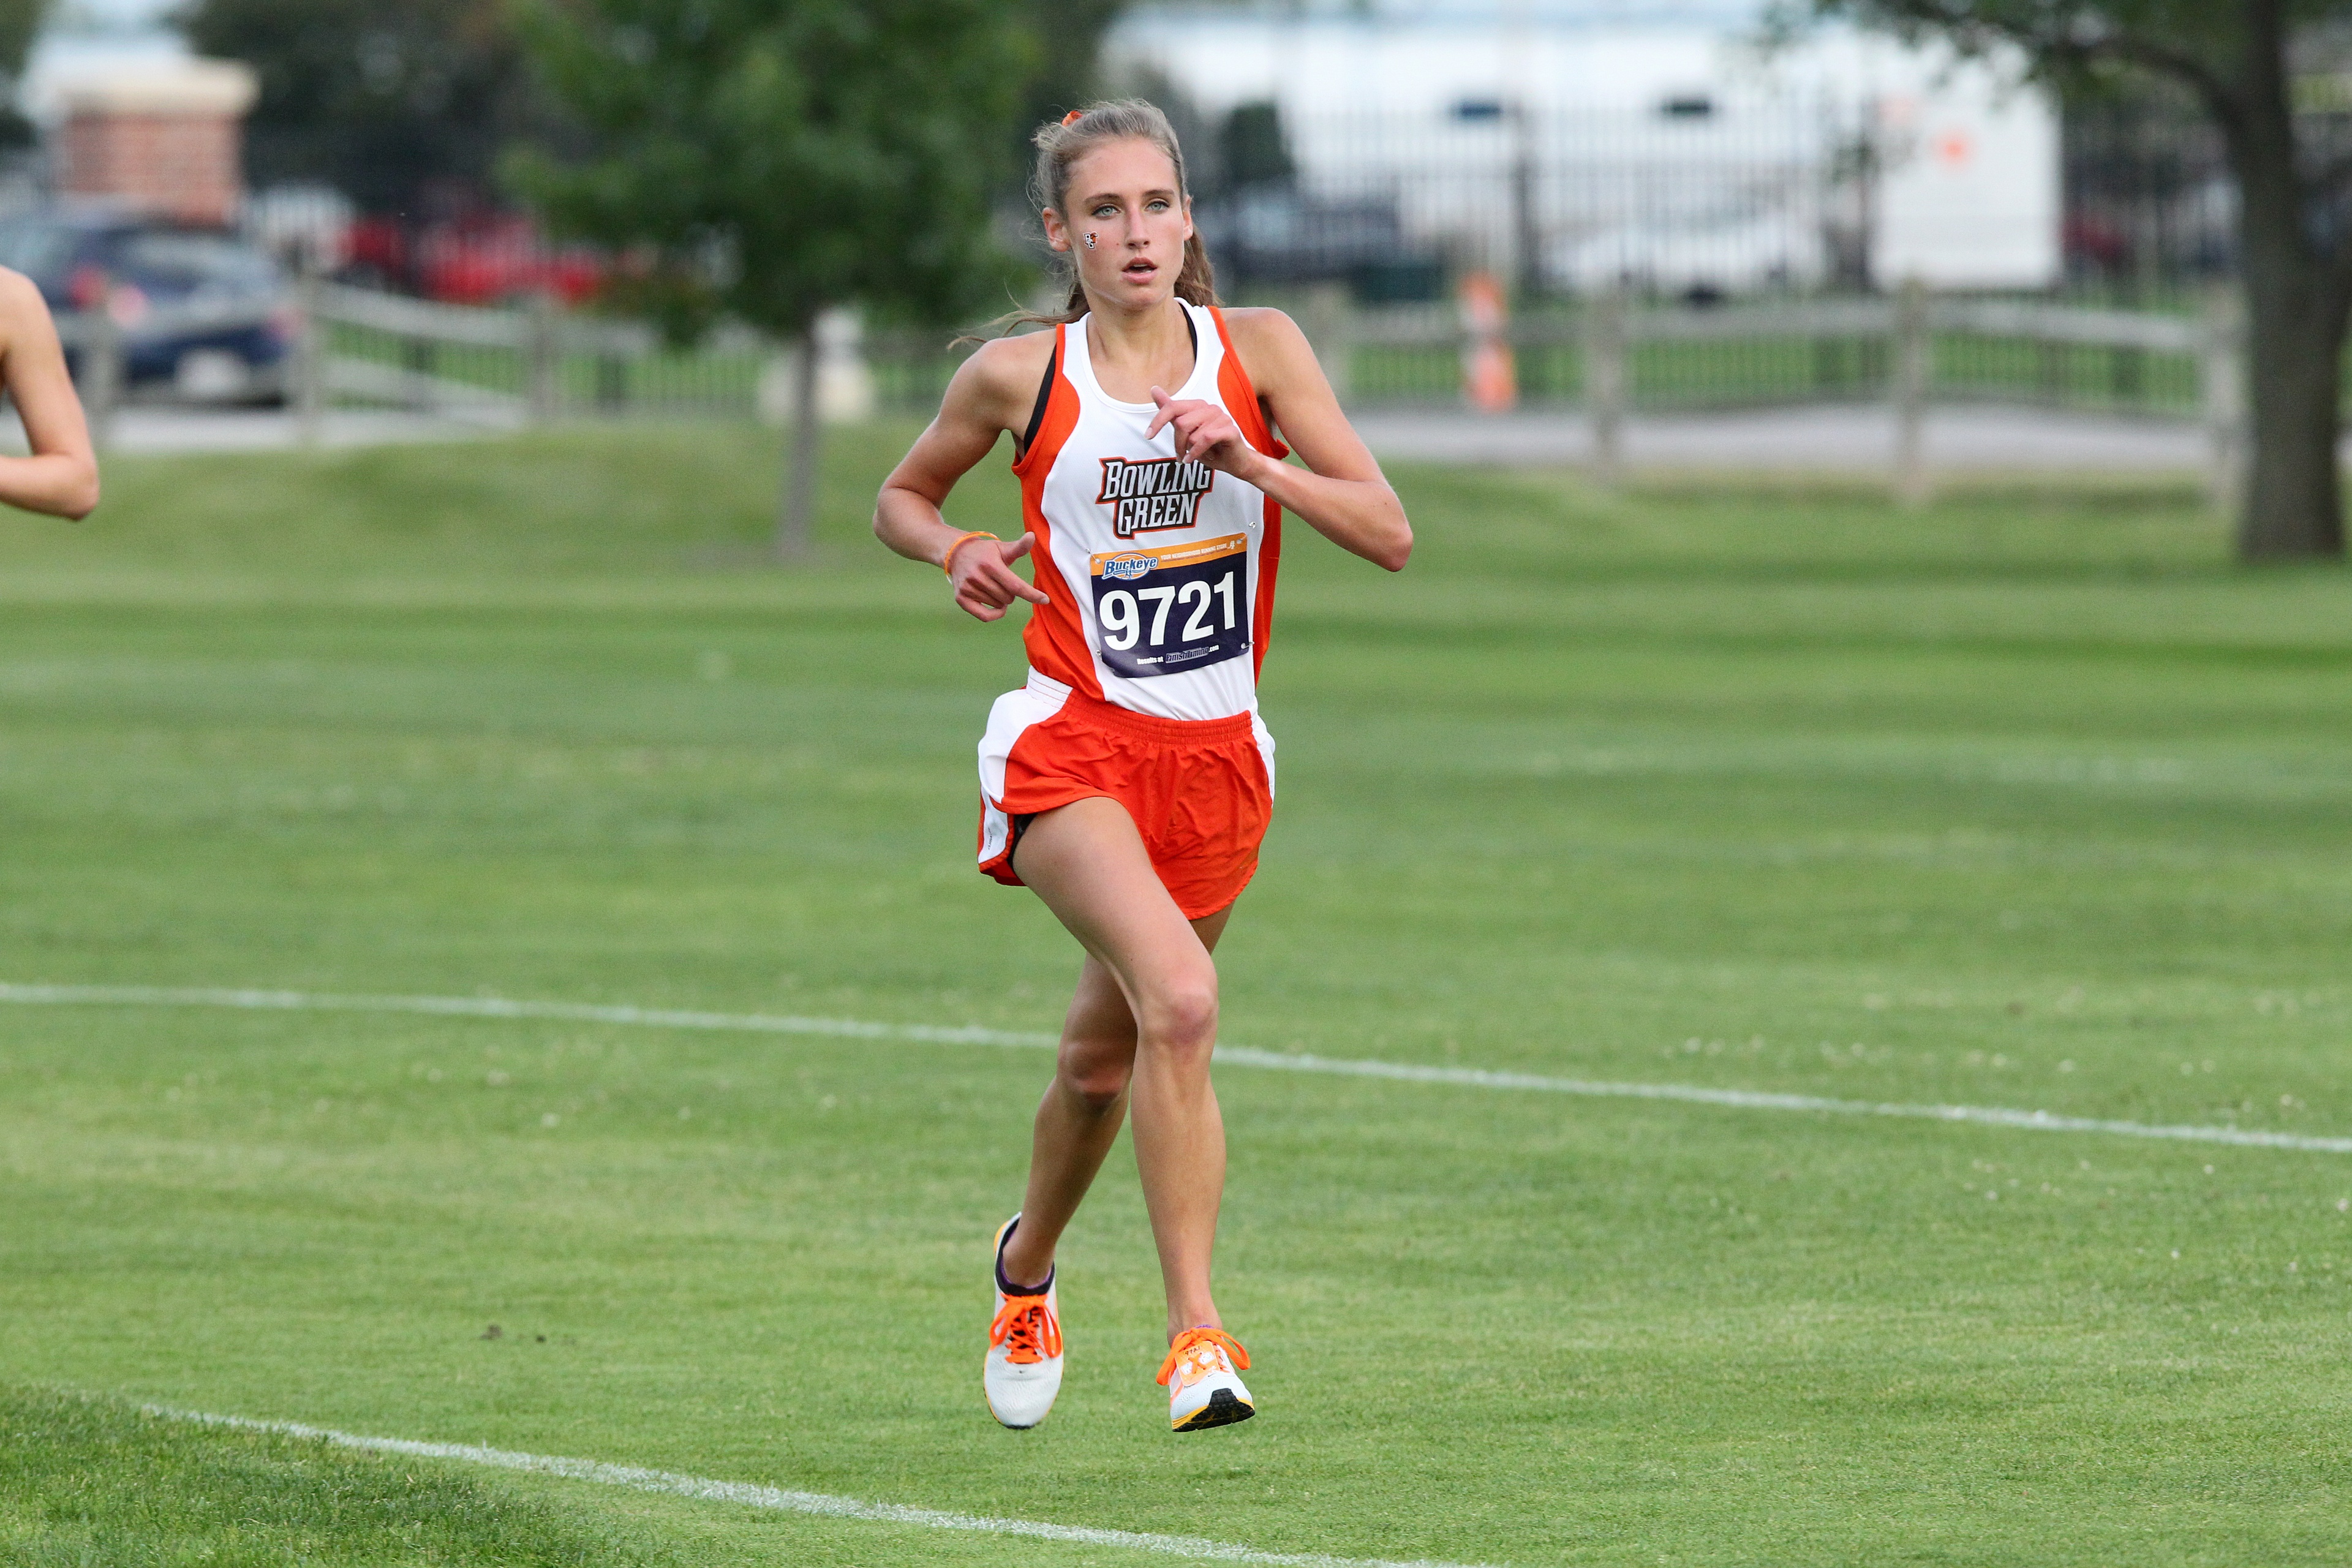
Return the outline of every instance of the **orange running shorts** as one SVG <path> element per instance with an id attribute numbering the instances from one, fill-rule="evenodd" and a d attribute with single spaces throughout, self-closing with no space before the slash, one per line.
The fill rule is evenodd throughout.
<path id="1" fill-rule="evenodd" d="M 1172 721 L 1118 708 L 1034 673 L 1028 686 L 998 699 L 979 751 L 982 794 L 978 855 L 980 870 L 1010 886 L 1022 885 L 1011 861 L 1030 817 L 1077 800 L 1100 796 L 1119 802 L 1133 820 L 1161 882 L 1187 919 L 1198 919 L 1231 905 L 1252 878 L 1271 812 L 1274 787 L 1273 742 L 1254 713 L 1211 721 Z"/>

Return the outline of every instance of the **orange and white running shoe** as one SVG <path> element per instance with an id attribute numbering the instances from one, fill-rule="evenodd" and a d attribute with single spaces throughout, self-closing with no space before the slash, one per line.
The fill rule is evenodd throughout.
<path id="1" fill-rule="evenodd" d="M 1003 1247 L 1020 1217 L 1017 1214 L 996 1233 L 992 1268 L 995 1309 L 984 1365 L 983 1388 L 992 1415 L 1004 1426 L 1022 1430 L 1038 1426 L 1052 1408 L 1061 1383 L 1065 1357 L 1053 1275 L 1035 1293 L 1008 1293 L 1002 1261 Z"/>
<path id="2" fill-rule="evenodd" d="M 1198 1431 L 1246 1420 L 1255 1415 L 1254 1402 L 1236 1371 L 1250 1366 L 1248 1353 L 1239 1342 L 1219 1329 L 1202 1324 L 1182 1331 L 1176 1338 L 1156 1380 L 1170 1390 L 1171 1429 L 1177 1432 Z"/>

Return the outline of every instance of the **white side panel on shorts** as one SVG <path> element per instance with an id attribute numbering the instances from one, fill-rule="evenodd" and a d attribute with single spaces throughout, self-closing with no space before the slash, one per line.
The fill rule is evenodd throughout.
<path id="1" fill-rule="evenodd" d="M 1274 740 L 1258 712 L 1253 708 L 1251 714 L 1253 733 L 1265 773 L 1269 799 L 1276 794 L 1276 748 Z"/>
<path id="2" fill-rule="evenodd" d="M 1033 670 L 1025 687 L 1002 695 L 992 707 L 989 722 L 978 747 L 979 775 L 983 796 L 983 840 L 978 856 L 984 865 L 1004 852 L 1011 822 L 998 804 L 1003 796 L 1009 753 L 1025 729 L 1054 717 L 1069 697 L 1069 688 Z"/>

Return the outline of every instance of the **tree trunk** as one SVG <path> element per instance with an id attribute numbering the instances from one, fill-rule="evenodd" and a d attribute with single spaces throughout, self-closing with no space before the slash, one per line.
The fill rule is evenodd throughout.
<path id="1" fill-rule="evenodd" d="M 2246 560 L 2331 557 L 2343 553 L 2339 458 L 2341 366 L 2347 314 L 2337 291 L 2326 278 L 2296 279 L 2297 287 L 2256 287 L 2249 266 L 2249 304 L 2252 448 L 2238 528 L 2237 552 Z"/>
<path id="2" fill-rule="evenodd" d="M 2236 542 L 2241 558 L 2251 560 L 2326 557 L 2343 553 L 2338 457 L 2341 382 L 2347 298 L 2336 258 L 2315 241 L 2306 220 L 2307 195 L 2301 174 L 2287 79 L 2284 30 L 2277 4 L 2258 0 L 2247 6 L 2248 32 L 2236 114 L 2223 118 L 2241 195 L 2239 223 L 2248 309 L 2252 448 Z"/>
<path id="3" fill-rule="evenodd" d="M 817 494 L 822 434 L 817 397 L 818 346 L 813 328 L 804 328 L 792 338 L 793 373 L 793 402 L 790 457 L 781 494 L 779 520 L 774 548 L 778 559 L 788 562 L 804 560 L 813 551 L 813 518 Z"/>

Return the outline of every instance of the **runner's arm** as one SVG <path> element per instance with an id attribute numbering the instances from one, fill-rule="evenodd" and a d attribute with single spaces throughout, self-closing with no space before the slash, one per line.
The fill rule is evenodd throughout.
<path id="1" fill-rule="evenodd" d="M 940 566 L 954 548 L 951 578 L 954 602 L 981 621 L 999 620 L 1015 597 L 1043 605 L 1048 598 L 1013 571 L 1011 563 L 1029 552 L 1034 536 L 1026 532 L 1010 542 L 976 540 L 955 550 L 964 532 L 945 522 L 940 510 L 956 482 L 988 454 L 1001 434 L 1026 419 L 1019 388 L 1026 384 L 1032 396 L 1051 350 L 1033 337 L 1001 339 L 983 345 L 959 368 L 945 395 L 940 412 L 887 479 L 878 495 L 873 527 L 881 542 L 905 557 Z"/>
<path id="2" fill-rule="evenodd" d="M 1228 415 L 1209 402 L 1173 403 L 1155 390 L 1155 398 L 1178 429 L 1179 452 L 1209 461 L 1250 483 L 1337 544 L 1391 572 L 1401 570 L 1412 553 L 1412 533 L 1401 501 L 1349 423 L 1303 333 L 1287 316 L 1275 310 L 1237 310 L 1225 312 L 1238 354 L 1283 437 L 1308 466 L 1304 469 L 1276 460 L 1248 446 Z"/>
<path id="3" fill-rule="evenodd" d="M 69 376 L 55 325 L 36 285 L 21 274 L 0 268 L 0 378 L 16 405 L 31 449 L 29 457 L 0 456 L 0 503 L 79 521 L 96 508 L 100 498 L 99 470 L 83 412 Z"/>

